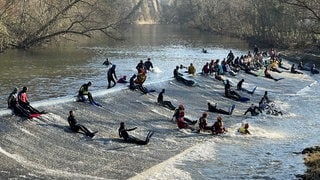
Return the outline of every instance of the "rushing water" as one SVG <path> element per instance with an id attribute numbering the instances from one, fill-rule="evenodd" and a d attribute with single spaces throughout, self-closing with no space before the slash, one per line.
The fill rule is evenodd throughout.
<path id="1" fill-rule="evenodd" d="M 120 42 L 97 39 L 85 44 L 74 47 L 66 47 L 58 49 L 41 49 L 26 51 L 9 51 L 0 55 L 1 66 L 0 71 L 0 93 L 1 107 L 6 107 L 6 98 L 14 87 L 28 86 L 31 101 L 45 100 L 75 95 L 80 85 L 88 81 L 93 81 L 92 91 L 107 89 L 106 77 L 107 68 L 101 64 L 108 58 L 118 66 L 116 70 L 118 77 L 126 74 L 129 78 L 135 71 L 136 64 L 141 60 L 146 60 L 149 56 L 155 66 L 156 73 L 151 74 L 148 78 L 155 82 L 165 81 L 169 79 L 175 66 L 181 64 L 186 66 L 193 62 L 199 72 L 203 64 L 213 59 L 223 59 L 231 49 L 237 57 L 248 52 L 251 48 L 241 40 L 203 33 L 181 27 L 171 26 L 145 25 L 147 26 L 129 27 L 124 35 L 125 40 Z M 280 86 L 270 82 L 267 87 L 265 81 L 261 81 L 253 77 L 239 76 L 248 78 L 249 85 L 263 87 L 257 93 L 262 94 L 264 90 L 268 90 L 272 99 L 287 113 L 282 117 L 263 116 L 252 118 L 247 116 L 238 118 L 250 122 L 252 136 L 240 136 L 232 133 L 222 138 L 216 138 L 211 141 L 207 141 L 189 151 L 187 157 L 183 154 L 168 162 L 162 171 L 154 174 L 150 179 L 280 179 L 294 179 L 296 174 L 304 173 L 303 157 L 295 152 L 300 152 L 304 148 L 318 143 L 319 125 L 319 85 L 317 76 L 310 77 L 304 74 L 302 80 L 299 76 L 282 73 L 286 80 L 279 82 Z M 229 127 L 231 133 L 235 131 L 241 123 Z M 202 48 L 208 49 L 208 54 L 201 53 Z"/>

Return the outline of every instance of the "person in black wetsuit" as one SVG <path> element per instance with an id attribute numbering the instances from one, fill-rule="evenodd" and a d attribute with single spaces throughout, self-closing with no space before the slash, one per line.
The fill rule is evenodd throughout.
<path id="1" fill-rule="evenodd" d="M 78 94 L 79 101 L 83 102 L 87 101 L 86 100 L 85 96 L 87 96 L 90 103 L 93 104 L 94 104 L 94 101 L 92 95 L 88 90 L 88 88 L 93 84 L 89 81 L 87 84 L 83 84 L 80 88 Z"/>
<path id="2" fill-rule="evenodd" d="M 262 113 L 261 109 L 253 104 L 251 104 L 251 105 L 244 114 L 245 116 L 249 111 L 251 114 L 251 116 L 255 116 L 259 115 L 259 112 Z"/>
<path id="3" fill-rule="evenodd" d="M 30 112 L 25 109 L 21 106 L 19 105 L 18 100 L 18 96 L 17 91 L 18 93 L 18 88 L 14 88 L 14 89 L 10 94 L 7 101 L 8 101 L 8 108 L 13 110 L 13 113 L 17 115 L 24 116 L 30 118 L 31 118 L 31 116 Z"/>
<path id="4" fill-rule="evenodd" d="M 222 109 L 218 109 L 217 110 L 216 105 L 217 104 L 213 105 L 212 104 L 208 102 L 208 111 L 211 112 L 223 114 L 228 115 L 232 115 L 233 111 L 235 107 L 235 105 L 231 105 L 233 106 L 228 110 L 230 111 L 226 111 Z"/>
<path id="5" fill-rule="evenodd" d="M 244 81 L 244 79 L 242 79 L 238 82 L 237 86 L 237 90 L 242 90 L 242 88 L 243 90 L 242 85 Z"/>
<path id="6" fill-rule="evenodd" d="M 227 81 L 226 79 L 225 88 L 225 96 L 232 99 L 236 100 L 240 100 L 241 96 L 236 92 L 232 90 L 231 91 L 231 86 L 228 79 Z"/>
<path id="7" fill-rule="evenodd" d="M 103 66 L 104 65 L 108 66 L 112 64 L 108 59 L 107 57 L 106 61 L 103 62 Z"/>
<path id="8" fill-rule="evenodd" d="M 136 127 L 130 129 L 126 129 L 125 126 L 124 122 L 121 122 L 120 124 L 120 128 L 118 130 L 119 135 L 120 139 L 121 137 L 123 138 L 125 142 L 130 143 L 134 143 L 140 145 L 144 145 L 148 144 L 151 137 L 152 137 L 153 133 L 152 131 L 149 131 L 145 140 L 141 140 L 135 137 L 129 135 L 128 132 L 128 131 L 132 131 L 138 128 Z"/>
<path id="9" fill-rule="evenodd" d="M 77 132 L 81 131 L 81 132 L 87 136 L 92 137 L 96 134 L 92 132 L 91 132 L 84 126 L 80 124 L 78 124 L 76 119 L 75 118 L 74 113 L 73 111 L 69 111 L 69 115 L 68 120 L 69 125 L 72 131 Z"/>
<path id="10" fill-rule="evenodd" d="M 159 93 L 157 100 L 158 103 L 165 107 L 167 107 L 172 110 L 175 110 L 175 105 L 174 107 L 170 101 L 164 101 L 163 98 L 163 94 L 165 93 L 165 89 L 161 89 L 163 90 Z"/>
<path id="11" fill-rule="evenodd" d="M 153 67 L 153 65 L 150 58 L 148 58 L 146 62 L 144 64 L 146 70 L 151 71 L 152 71 Z"/>
<path id="12" fill-rule="evenodd" d="M 136 77 L 137 77 L 136 74 L 133 74 L 130 79 L 129 82 L 129 88 L 130 90 L 134 90 L 138 88 L 137 87 L 134 82 Z"/>
<path id="13" fill-rule="evenodd" d="M 290 71 L 291 73 L 296 74 L 303 74 L 303 73 L 296 70 L 295 65 L 296 64 L 292 64 Z"/>
<path id="14" fill-rule="evenodd" d="M 173 72 L 174 77 L 176 80 L 181 82 L 188 86 L 192 86 L 196 83 L 194 81 L 185 79 L 183 76 L 183 74 L 179 73 L 179 66 L 176 66 L 176 67 Z"/>
<path id="15" fill-rule="evenodd" d="M 145 67 L 143 60 L 139 60 L 141 61 L 137 64 L 136 69 L 138 70 L 138 74 L 139 73 L 144 70 L 145 71 L 146 70 Z"/>
<path id="16" fill-rule="evenodd" d="M 116 85 L 117 81 L 117 77 L 115 71 L 116 65 L 112 65 L 112 67 L 108 70 L 107 74 L 108 84 L 108 88 L 111 88 L 111 82 L 113 82 L 112 88 L 113 87 Z"/>

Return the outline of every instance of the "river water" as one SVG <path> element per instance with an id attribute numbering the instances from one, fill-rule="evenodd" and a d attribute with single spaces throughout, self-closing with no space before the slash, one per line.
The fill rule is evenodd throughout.
<path id="1" fill-rule="evenodd" d="M 6 108 L 6 98 L 13 88 L 27 86 L 29 87 L 29 97 L 32 102 L 43 101 L 50 102 L 57 98 L 72 97 L 76 94 L 80 85 L 89 81 L 94 82 L 91 88 L 93 92 L 105 91 L 107 85 L 106 74 L 108 67 L 101 65 L 107 57 L 115 65 L 118 78 L 124 75 L 128 77 L 135 73 L 135 66 L 141 60 L 145 60 L 150 57 L 155 67 L 155 73 L 151 73 L 147 78 L 153 83 L 168 81 L 172 76 L 172 72 L 175 66 L 181 64 L 187 66 L 192 62 L 199 71 L 204 63 L 214 59 L 224 59 L 231 49 L 237 57 L 253 49 L 241 40 L 199 32 L 178 26 L 143 25 L 128 27 L 123 35 L 125 41 L 107 41 L 101 38 L 76 45 L 67 45 L 61 48 L 20 51 L 9 51 L 0 55 L 1 64 L 0 69 L 0 93 L 1 107 Z M 147 179 L 295 179 L 295 174 L 302 174 L 305 170 L 302 155 L 295 152 L 300 152 L 306 147 L 318 144 L 319 124 L 319 76 L 311 76 L 307 73 L 301 76 L 284 73 L 275 76 L 285 77 L 285 79 L 276 83 L 242 74 L 231 80 L 235 82 L 245 76 L 248 87 L 258 86 L 256 100 L 266 90 L 270 91 L 270 96 L 285 113 L 282 117 L 278 117 L 265 115 L 256 117 L 242 116 L 240 111 L 236 111 L 238 122 L 229 125 L 229 134 L 220 138 L 215 138 L 208 140 L 164 163 L 165 167 L 148 175 Z M 234 133 L 243 121 L 250 122 L 250 130 L 253 135 L 249 136 L 240 136 Z M 214 85 L 201 89 L 207 92 L 214 90 Z M 202 48 L 208 49 L 208 53 L 201 53 Z M 247 105 L 240 105 L 243 110 Z M 211 97 L 204 92 L 203 96 Z"/>

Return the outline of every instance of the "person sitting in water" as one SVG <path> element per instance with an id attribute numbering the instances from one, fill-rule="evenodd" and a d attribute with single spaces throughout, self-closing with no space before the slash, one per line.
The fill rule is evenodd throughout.
<path id="1" fill-rule="evenodd" d="M 247 123 L 245 123 L 245 124 L 241 126 L 238 130 L 238 132 L 244 135 L 247 134 L 251 134 L 248 129 L 249 128 L 249 124 Z"/>
<path id="2" fill-rule="evenodd" d="M 197 120 L 193 121 L 185 117 L 184 110 L 185 110 L 183 105 L 181 103 L 175 111 L 173 115 L 172 121 L 175 117 L 176 123 L 181 117 L 182 119 L 182 121 L 186 122 L 188 124 L 193 125 L 197 123 Z M 180 123 L 183 124 L 183 122 Z"/>
<path id="3" fill-rule="evenodd" d="M 170 101 L 164 101 L 163 98 L 163 94 L 165 93 L 165 89 L 161 89 L 163 90 L 159 93 L 157 100 L 157 102 L 161 105 L 165 107 L 167 107 L 172 110 L 175 110 L 176 109 L 175 106 L 174 107 Z"/>
<path id="4" fill-rule="evenodd" d="M 151 131 L 149 131 L 145 140 L 141 140 L 135 137 L 129 135 L 128 132 L 128 131 L 132 131 L 138 128 L 136 127 L 130 129 L 126 129 L 125 126 L 124 122 L 121 122 L 120 125 L 119 130 L 118 128 L 119 137 L 125 139 L 123 140 L 127 143 L 132 143 L 140 145 L 145 145 L 149 143 L 151 136 L 152 138 L 153 132 Z"/>
<path id="5" fill-rule="evenodd" d="M 132 90 L 138 89 L 137 88 L 137 87 L 134 82 L 136 77 L 136 74 L 133 74 L 130 79 L 129 82 L 129 89 Z"/>
<path id="6" fill-rule="evenodd" d="M 134 81 L 135 85 L 136 83 L 136 88 L 138 88 L 142 93 L 146 94 L 150 92 L 154 92 L 156 90 L 149 91 L 145 86 L 144 88 L 143 84 L 145 81 L 147 77 L 146 74 L 145 70 L 141 70 L 140 74 L 139 72 L 137 76 L 137 77 Z"/>
<path id="7" fill-rule="evenodd" d="M 269 73 L 267 66 L 264 71 L 264 74 L 266 78 L 273 79 L 274 81 L 278 81 L 279 80 L 271 76 L 270 71 Z"/>
<path id="8" fill-rule="evenodd" d="M 317 69 L 316 68 L 315 64 L 313 64 L 310 70 L 312 74 L 319 74 L 319 70 Z"/>
<path id="9" fill-rule="evenodd" d="M 222 122 L 222 118 L 223 117 L 219 116 L 218 115 L 217 120 L 213 125 L 214 129 L 214 134 L 223 134 L 227 132 L 228 132 L 224 126 L 224 123 Z"/>
<path id="10" fill-rule="evenodd" d="M 195 75 L 196 70 L 193 64 L 191 62 L 190 65 L 188 68 L 188 74 Z"/>
<path id="11" fill-rule="evenodd" d="M 210 105 L 212 104 L 208 102 L 208 111 L 211 112 L 223 114 L 228 115 L 232 115 L 233 111 L 235 107 L 235 105 L 232 105 L 229 109 L 229 111 L 226 111 L 222 109 L 217 109 L 217 104 L 213 105 Z"/>
<path id="12" fill-rule="evenodd" d="M 202 51 L 203 53 L 207 53 L 207 50 L 203 48 Z"/>
<path id="13" fill-rule="evenodd" d="M 153 67 L 153 65 L 150 58 L 148 58 L 146 62 L 144 64 L 146 70 L 151 71 L 152 71 Z"/>
<path id="14" fill-rule="evenodd" d="M 43 111 L 41 112 L 30 105 L 30 104 L 27 93 L 28 89 L 27 87 L 23 87 L 23 88 L 18 94 L 18 102 L 21 107 L 26 110 L 33 114 L 44 114 L 45 112 Z"/>
<path id="15" fill-rule="evenodd" d="M 179 70 L 179 66 L 176 66 L 176 67 L 173 72 L 174 77 L 176 78 L 184 75 L 180 73 Z"/>
<path id="16" fill-rule="evenodd" d="M 88 88 L 93 84 L 89 81 L 87 84 L 83 84 L 80 88 L 78 93 L 78 97 L 80 102 L 86 102 L 87 100 L 88 99 L 84 96 L 87 96 L 89 101 L 91 104 L 95 104 L 95 100 L 94 102 L 92 95 L 89 91 Z"/>
<path id="17" fill-rule="evenodd" d="M 259 112 L 262 113 L 261 109 L 253 104 L 251 104 L 251 105 L 246 111 L 244 114 L 245 116 L 249 111 L 251 114 L 251 116 L 255 116 L 259 115 Z"/>
<path id="18" fill-rule="evenodd" d="M 24 116 L 28 118 L 31 118 L 31 116 L 30 112 L 26 110 L 21 106 L 19 105 L 18 100 L 18 88 L 14 88 L 14 89 L 10 94 L 7 101 L 8 101 L 8 108 L 13 110 L 13 113 L 16 115 Z"/>
<path id="19" fill-rule="evenodd" d="M 208 122 L 207 117 L 208 119 L 208 114 L 207 112 L 203 112 L 202 116 L 199 118 L 199 131 L 211 131 L 212 134 L 214 134 L 214 127 L 212 126 L 208 126 Z"/>
<path id="20" fill-rule="evenodd" d="M 208 75 L 210 73 L 210 69 L 208 61 L 203 67 L 202 70 L 202 74 L 204 75 Z"/>
<path id="21" fill-rule="evenodd" d="M 241 98 L 241 96 L 236 92 L 232 90 L 231 91 L 231 86 L 229 80 L 226 80 L 225 87 L 225 96 L 232 99 L 236 100 L 240 100 Z"/>
<path id="22" fill-rule="evenodd" d="M 303 74 L 303 73 L 296 70 L 295 65 L 296 64 L 292 64 L 290 71 L 291 73 L 298 74 Z"/>
<path id="23" fill-rule="evenodd" d="M 84 126 L 80 124 L 78 124 L 76 119 L 75 118 L 74 112 L 71 110 L 70 112 L 69 110 L 69 114 L 68 121 L 69 125 L 72 131 L 77 132 L 79 132 L 85 134 L 87 136 L 92 137 L 96 134 L 90 131 Z"/>
<path id="24" fill-rule="evenodd" d="M 112 65 L 112 67 L 108 70 L 107 74 L 108 84 L 108 88 L 111 88 L 111 82 L 113 82 L 112 88 L 113 87 L 115 86 L 117 81 L 117 77 L 115 71 L 116 65 Z"/>
<path id="25" fill-rule="evenodd" d="M 298 67 L 299 70 L 305 70 L 304 66 L 303 65 L 302 61 L 300 61 Z"/>
<path id="26" fill-rule="evenodd" d="M 125 74 L 122 78 L 118 79 L 117 83 L 123 83 L 124 84 L 129 82 L 126 80 L 126 76 Z"/>
<path id="27" fill-rule="evenodd" d="M 108 57 L 103 63 L 103 65 L 110 66 L 108 65 L 112 65 L 112 64 L 108 59 Z"/>

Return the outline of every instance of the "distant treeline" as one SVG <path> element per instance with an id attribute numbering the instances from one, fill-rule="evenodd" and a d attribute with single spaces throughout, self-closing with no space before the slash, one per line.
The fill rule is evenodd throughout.
<path id="1" fill-rule="evenodd" d="M 320 31 L 320 4 L 318 0 L 172 0 L 170 7 L 165 8 L 167 12 L 163 14 L 165 21 L 186 24 L 204 31 L 212 31 L 217 33 L 230 35 L 246 39 L 250 42 L 268 46 L 287 48 L 291 47 L 296 48 L 303 48 L 311 45 L 319 47 Z"/>
<path id="2" fill-rule="evenodd" d="M 181 24 L 198 29 L 202 31 L 208 31 L 226 35 L 235 36 L 248 40 L 253 44 L 258 44 L 259 46 L 285 48 L 304 48 L 312 45 L 319 48 L 320 26 L 320 3 L 316 0 L 70 0 L 66 1 L 54 0 L 42 0 L 8 1 L 0 0 L 0 52 L 9 48 L 24 49 L 46 44 L 58 42 L 62 40 L 73 40 L 80 36 L 89 38 L 98 33 L 106 35 L 108 38 L 121 39 L 119 27 L 123 24 L 134 23 L 144 15 L 157 17 L 157 23 L 176 24 Z"/>

